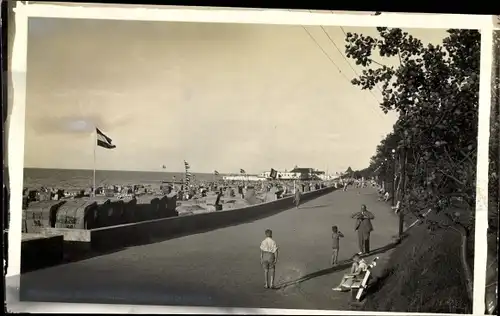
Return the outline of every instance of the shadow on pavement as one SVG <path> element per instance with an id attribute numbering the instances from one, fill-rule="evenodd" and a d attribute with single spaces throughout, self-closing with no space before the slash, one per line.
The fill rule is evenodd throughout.
<path id="1" fill-rule="evenodd" d="M 298 209 L 312 209 L 326 207 L 331 206 L 328 204 L 324 204 L 326 205 L 319 205 L 309 206 L 305 207 L 301 205 L 301 206 L 298 207 Z"/>
<path id="2" fill-rule="evenodd" d="M 346 260 L 341 262 L 336 266 L 314 272 L 306 275 L 298 279 L 287 282 L 276 286 L 279 289 L 281 289 L 307 281 L 311 279 L 333 273 L 347 269 L 352 266 L 353 260 Z M 396 247 L 400 243 L 398 242 L 392 243 L 380 248 L 372 250 L 368 253 L 360 255 L 362 258 L 369 257 L 378 254 L 383 253 Z"/>

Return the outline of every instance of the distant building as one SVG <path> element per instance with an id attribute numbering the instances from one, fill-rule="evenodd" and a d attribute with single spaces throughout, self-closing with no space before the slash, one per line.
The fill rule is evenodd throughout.
<path id="1" fill-rule="evenodd" d="M 317 169 L 311 168 L 303 168 L 295 167 L 292 171 L 292 172 L 301 174 L 300 175 L 300 179 L 307 180 L 319 179 L 320 177 L 318 176 L 326 174 L 325 173 L 325 172 Z"/>
<path id="2" fill-rule="evenodd" d="M 287 180 L 312 180 L 323 179 L 326 173 L 317 169 L 311 168 L 302 168 L 296 167 L 289 171 L 277 171 L 277 175 L 276 179 Z M 268 171 L 261 174 L 260 176 L 266 178 L 270 178 L 271 171 Z"/>
<path id="3" fill-rule="evenodd" d="M 232 175 L 222 176 L 223 180 L 228 181 L 264 181 L 267 179 L 266 178 L 261 176 L 255 175 L 247 175 L 236 174 Z"/>
<path id="4" fill-rule="evenodd" d="M 300 173 L 289 172 L 285 172 L 277 171 L 277 174 L 276 179 L 289 180 L 298 179 L 296 180 L 300 179 Z M 267 179 L 271 178 L 271 173 L 272 172 L 268 171 L 261 174 L 259 175 L 262 177 Z"/>

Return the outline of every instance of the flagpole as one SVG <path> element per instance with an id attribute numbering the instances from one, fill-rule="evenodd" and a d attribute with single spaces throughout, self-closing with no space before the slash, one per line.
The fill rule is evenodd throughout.
<path id="1" fill-rule="evenodd" d="M 92 195 L 95 196 L 96 196 L 96 157 L 97 139 L 97 129 L 95 129 L 94 134 L 94 144 L 93 149 L 94 147 L 93 158 L 93 190 Z"/>

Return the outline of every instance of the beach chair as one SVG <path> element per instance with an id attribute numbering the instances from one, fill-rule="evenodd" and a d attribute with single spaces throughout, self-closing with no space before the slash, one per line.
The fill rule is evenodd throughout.
<path id="1" fill-rule="evenodd" d="M 136 222 L 140 222 L 155 219 L 156 206 L 154 201 L 155 197 L 149 196 L 137 196 L 136 199 L 137 200 L 136 205 L 135 214 L 134 216 L 136 220 Z"/>
<path id="2" fill-rule="evenodd" d="M 34 202 L 30 204 L 26 210 L 24 210 L 22 215 L 23 219 L 23 224 L 22 231 L 26 233 L 39 233 L 42 227 L 55 227 L 56 215 L 60 207 L 67 201 L 54 201 L 50 200 L 48 201 L 44 201 Z"/>
<path id="3" fill-rule="evenodd" d="M 154 213 L 155 218 L 164 218 L 168 217 L 167 209 L 167 205 L 168 201 L 166 196 L 164 195 L 155 195 L 156 198 L 152 200 L 153 205 L 154 203 L 155 215 Z"/>
<path id="4" fill-rule="evenodd" d="M 55 228 L 91 229 L 95 227 L 95 222 L 97 215 L 97 211 L 99 207 L 98 203 L 96 201 L 89 199 L 77 199 L 68 201 L 59 208 L 56 215 Z"/>
<path id="5" fill-rule="evenodd" d="M 376 263 L 379 258 L 380 257 L 375 257 L 371 263 L 368 266 L 367 270 L 355 280 L 354 281 L 350 287 L 351 295 L 352 299 L 356 301 L 360 301 L 364 292 L 365 292 L 368 286 L 368 283 L 371 277 L 371 274 L 372 270 L 376 265 Z"/>
<path id="6" fill-rule="evenodd" d="M 166 217 L 171 217 L 178 216 L 178 212 L 176 211 L 177 205 L 177 196 L 173 194 L 170 194 L 172 195 L 166 197 L 167 202 L 166 207 Z"/>
<path id="7" fill-rule="evenodd" d="M 93 228 L 97 228 L 113 226 L 117 225 L 122 224 L 122 217 L 124 205 L 124 202 L 121 200 L 113 197 L 113 198 L 104 197 L 100 199 L 94 198 L 98 204 L 98 208 L 96 211 L 96 216 L 94 226 Z"/>

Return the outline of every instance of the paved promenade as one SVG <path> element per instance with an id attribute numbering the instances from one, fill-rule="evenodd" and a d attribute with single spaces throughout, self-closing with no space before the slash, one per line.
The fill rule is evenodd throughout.
<path id="1" fill-rule="evenodd" d="M 330 264 L 331 226 L 336 224 L 346 237 L 341 240 L 340 260 L 347 259 L 358 251 L 354 220 L 350 218 L 351 214 L 359 210 L 362 203 L 375 215 L 371 244 L 372 250 L 391 243 L 391 236 L 397 235 L 398 219 L 390 210 L 388 204 L 377 201 L 374 188 L 356 189 L 351 187 L 347 192 L 337 191 L 307 202 L 298 209 L 291 209 L 270 217 L 248 223 L 165 241 L 135 247 L 81 261 L 27 273 L 21 277 L 21 299 L 27 300 L 127 304 L 184 305 L 242 307 L 321 309 L 347 309 L 346 301 L 349 294 L 333 292 L 331 288 L 337 285 L 346 269 L 297 283 L 292 281 L 327 268 Z M 281 250 L 276 275 L 276 285 L 292 284 L 276 290 L 263 289 L 263 272 L 259 260 L 259 246 L 266 228 L 271 228 Z"/>

